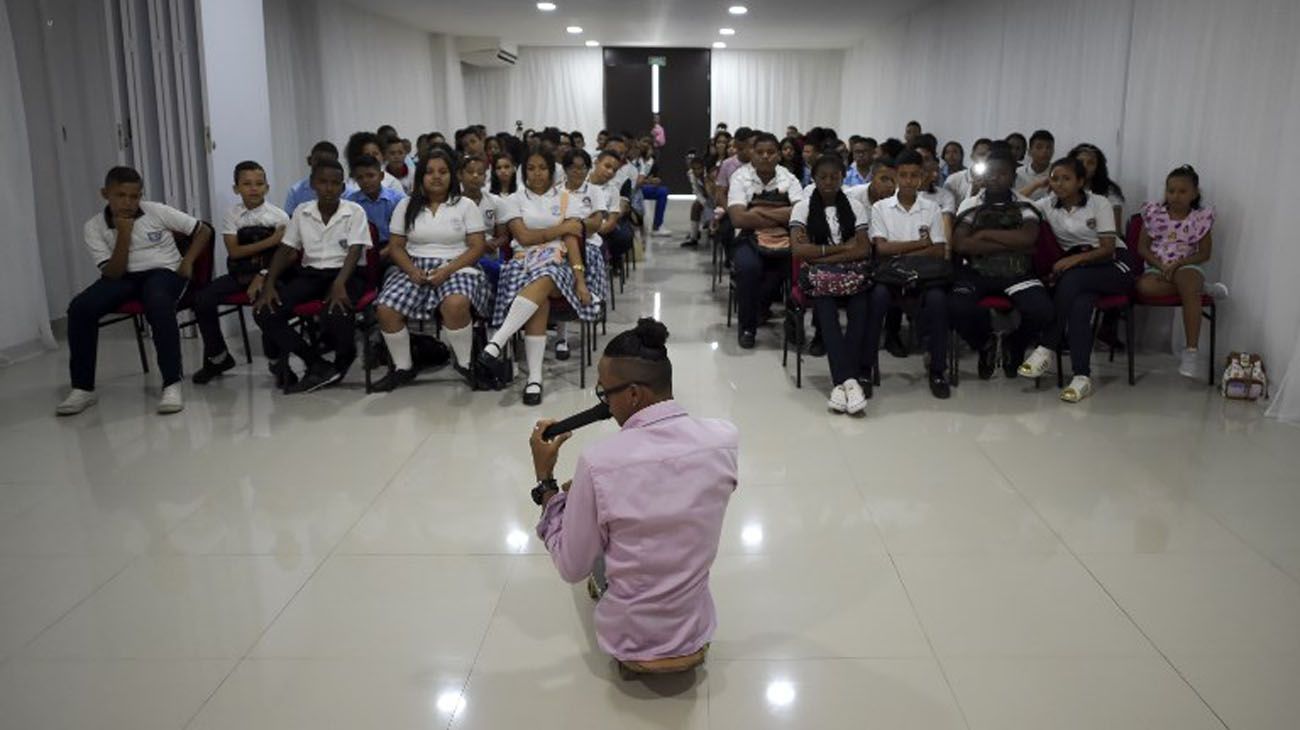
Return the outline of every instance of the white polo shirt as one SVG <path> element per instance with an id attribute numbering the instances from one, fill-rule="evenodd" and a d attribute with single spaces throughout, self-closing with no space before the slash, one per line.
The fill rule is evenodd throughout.
<path id="1" fill-rule="evenodd" d="M 915 201 L 910 209 L 905 208 L 899 199 L 897 194 L 874 204 L 871 217 L 870 234 L 872 239 L 880 238 L 890 241 L 914 241 L 922 238 L 922 232 L 927 233 L 932 244 L 942 244 L 947 242 L 941 210 L 937 202 L 918 193 Z"/>
<path id="2" fill-rule="evenodd" d="M 939 206 L 942 213 L 949 215 L 955 215 L 956 209 L 956 202 L 952 192 L 941 186 L 937 186 L 934 192 L 927 192 L 923 191 L 918 194 L 933 201 Z"/>
<path id="3" fill-rule="evenodd" d="M 967 168 L 948 176 L 943 183 L 943 187 L 951 193 L 956 201 L 960 204 L 969 198 L 972 186 L 971 173 L 970 168 Z"/>
<path id="4" fill-rule="evenodd" d="M 300 204 L 293 215 L 282 240 L 283 244 L 302 251 L 302 265 L 307 268 L 322 269 L 337 269 L 342 267 L 351 246 L 358 245 L 368 248 L 372 246 L 367 217 L 360 205 L 348 200 L 340 200 L 338 208 L 327 223 L 323 221 L 319 208 L 319 201 L 312 200 Z"/>
<path id="5" fill-rule="evenodd" d="M 500 208 L 499 219 L 501 223 L 508 223 L 515 219 L 521 219 L 527 228 L 537 230 L 545 229 L 558 224 L 564 219 L 581 217 L 572 199 L 567 209 L 562 210 L 560 191 L 556 188 L 551 188 L 539 195 L 525 188 L 521 189 L 505 198 Z"/>
<path id="6" fill-rule="evenodd" d="M 732 175 L 728 189 L 728 208 L 738 205 L 747 206 L 758 193 L 765 192 L 781 192 L 787 195 L 792 205 L 805 198 L 804 189 L 799 179 L 783 166 L 778 165 L 772 178 L 764 184 L 752 164 L 745 164 Z"/>
<path id="7" fill-rule="evenodd" d="M 228 210 L 222 220 L 220 234 L 225 235 L 237 235 L 239 230 L 246 227 L 261 226 L 276 228 L 288 225 L 290 218 L 284 210 L 268 202 L 264 202 L 260 207 L 249 210 L 241 201 Z"/>
<path id="8" fill-rule="evenodd" d="M 131 273 L 159 269 L 176 270 L 183 260 L 175 240 L 174 232 L 192 236 L 200 222 L 186 213 L 161 203 L 140 201 L 139 214 L 133 223 L 126 270 Z M 116 229 L 110 226 L 110 215 L 106 207 L 85 223 L 83 231 L 85 243 L 96 265 L 102 267 L 111 257 L 116 244 Z"/>
<path id="9" fill-rule="evenodd" d="M 1034 172 L 1029 163 L 1017 169 L 1014 186 L 1017 191 L 1021 190 L 1032 184 L 1047 180 L 1050 174 L 1051 167 L 1049 162 L 1048 167 L 1041 173 Z M 1050 188 L 1045 186 L 1036 191 L 1034 195 L 1030 196 L 1032 200 L 1037 201 L 1045 198 L 1052 193 Z"/>
<path id="10" fill-rule="evenodd" d="M 495 228 L 499 221 L 499 211 L 503 199 L 499 196 L 486 190 L 480 192 L 481 197 L 478 206 L 483 221 L 485 233 L 488 237 L 494 236 Z"/>
<path id="11" fill-rule="evenodd" d="M 403 195 L 408 195 L 408 190 L 403 184 L 402 179 L 398 178 L 384 169 L 384 176 L 380 186 L 394 190 Z M 409 174 L 413 177 L 413 171 Z"/>
<path id="12" fill-rule="evenodd" d="M 872 205 L 869 193 L 870 183 L 845 187 L 844 186 L 843 191 L 850 200 L 856 200 L 866 211 L 870 218 Z"/>
<path id="13" fill-rule="evenodd" d="M 790 219 L 790 228 L 800 227 L 806 230 L 809 211 L 816 199 L 809 197 L 801 200 L 793 206 Z M 831 245 L 839 245 L 844 243 L 836 206 L 824 206 L 824 212 L 830 235 Z M 854 231 L 860 231 L 868 230 L 871 218 L 859 201 L 850 198 L 849 202 L 854 218 Z"/>
<path id="14" fill-rule="evenodd" d="M 1062 250 L 1083 247 L 1095 248 L 1099 246 L 1101 236 L 1115 236 L 1117 247 L 1126 247 L 1115 231 L 1113 210 L 1109 201 L 1101 196 L 1089 193 L 1084 204 L 1075 208 L 1058 207 L 1058 199 L 1055 194 L 1035 202 L 1035 207 L 1043 214 Z"/>
<path id="15" fill-rule="evenodd" d="M 485 224 L 480 207 L 467 197 L 459 196 L 453 201 L 443 202 L 434 213 L 426 206 L 419 212 L 410 228 L 406 228 L 406 215 L 410 202 L 409 198 L 401 200 L 394 209 L 390 224 L 390 234 L 406 236 L 406 253 L 411 257 L 437 258 L 449 261 L 463 254 L 468 246 L 467 237 L 471 234 L 484 232 Z"/>

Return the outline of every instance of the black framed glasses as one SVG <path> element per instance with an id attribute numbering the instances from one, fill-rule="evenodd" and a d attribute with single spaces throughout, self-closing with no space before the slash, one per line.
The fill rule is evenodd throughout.
<path id="1" fill-rule="evenodd" d="M 635 385 L 640 385 L 634 381 L 630 381 L 607 389 L 602 385 L 597 383 L 595 387 L 595 393 L 598 400 L 602 403 L 608 404 L 609 397 L 618 393 L 626 390 Z"/>

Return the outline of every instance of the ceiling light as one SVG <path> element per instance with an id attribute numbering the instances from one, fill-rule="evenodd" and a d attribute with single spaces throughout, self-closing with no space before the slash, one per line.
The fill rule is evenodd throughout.
<path id="1" fill-rule="evenodd" d="M 583 32 L 583 28 L 579 26 L 567 26 L 566 31 L 570 34 L 580 34 Z"/>
<path id="2" fill-rule="evenodd" d="M 725 49 L 728 45 L 722 41 L 716 41 L 711 45 L 716 49 Z"/>
<path id="3" fill-rule="evenodd" d="M 742 5 L 735 5 L 729 7 L 728 12 L 733 15 L 745 15 L 748 11 L 747 7 Z"/>
<path id="4" fill-rule="evenodd" d="M 731 28 L 719 28 L 719 34 L 726 36 L 732 36 L 736 33 L 735 29 Z"/>
<path id="5" fill-rule="evenodd" d="M 600 45 L 598 41 L 594 40 L 587 40 L 584 44 L 588 47 L 597 47 Z"/>
<path id="6" fill-rule="evenodd" d="M 557 7 L 555 3 L 549 2 L 538 2 L 536 6 L 538 10 L 547 12 L 556 10 Z"/>

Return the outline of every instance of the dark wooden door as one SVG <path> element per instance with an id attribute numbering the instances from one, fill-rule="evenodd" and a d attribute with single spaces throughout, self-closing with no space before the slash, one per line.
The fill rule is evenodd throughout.
<path id="1" fill-rule="evenodd" d="M 701 154 L 705 153 L 710 133 L 710 51 L 706 49 L 620 47 L 604 49 L 605 77 L 605 126 L 611 133 L 628 131 L 638 136 L 648 133 L 652 123 L 651 98 L 651 57 L 660 57 L 667 63 L 659 69 L 660 118 L 666 134 L 666 145 L 658 157 L 661 177 L 672 193 L 690 193 L 685 157 L 688 150 L 694 148 Z"/>

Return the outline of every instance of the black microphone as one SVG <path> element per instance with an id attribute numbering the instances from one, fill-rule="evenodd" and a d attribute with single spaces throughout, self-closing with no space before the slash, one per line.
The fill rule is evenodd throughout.
<path id="1" fill-rule="evenodd" d="M 556 437 L 594 423 L 611 418 L 612 414 L 607 403 L 598 403 L 597 405 L 552 424 L 543 431 L 542 438 L 548 441 Z"/>

